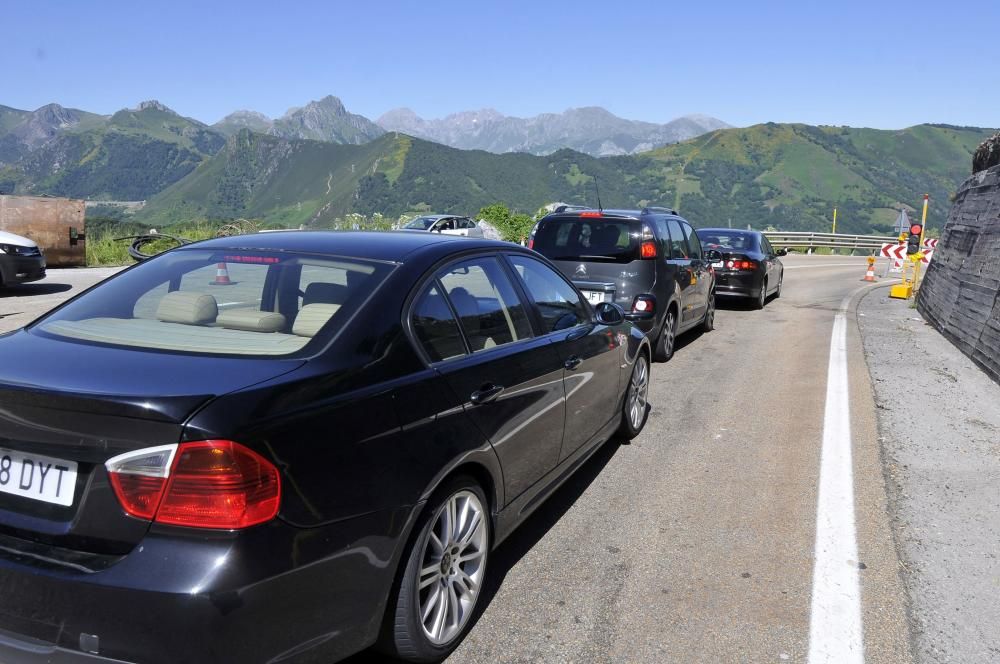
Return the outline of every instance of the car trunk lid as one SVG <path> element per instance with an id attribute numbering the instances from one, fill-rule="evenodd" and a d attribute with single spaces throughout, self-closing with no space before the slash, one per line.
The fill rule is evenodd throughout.
<path id="1" fill-rule="evenodd" d="M 127 451 L 180 442 L 185 421 L 198 409 L 215 397 L 277 376 L 301 366 L 302 360 L 248 360 L 237 358 L 212 358 L 112 348 L 46 339 L 21 330 L 0 340 L 0 533 L 74 550 L 106 554 L 126 554 L 145 534 L 150 522 L 125 515 L 110 485 L 104 464 L 110 458 Z"/>

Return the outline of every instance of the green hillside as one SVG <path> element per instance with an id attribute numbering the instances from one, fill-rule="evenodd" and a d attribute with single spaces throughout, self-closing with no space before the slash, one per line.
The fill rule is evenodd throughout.
<path id="1" fill-rule="evenodd" d="M 17 162 L 0 170 L 0 185 L 6 190 L 28 194 L 43 194 L 81 198 L 120 200 L 145 200 L 186 176 L 206 158 L 220 149 L 224 143 L 223 137 L 200 122 L 182 117 L 155 102 L 146 102 L 137 110 L 122 110 L 109 118 L 87 114 L 76 127 L 60 134 L 41 148 L 29 153 Z"/>
<path id="2" fill-rule="evenodd" d="M 470 213 L 498 200 L 527 213 L 553 200 L 596 205 L 594 179 L 596 175 L 604 207 L 673 206 L 698 226 L 725 224 L 787 230 L 827 230 L 833 206 L 840 208 L 838 231 L 887 233 L 900 205 L 914 210 L 925 192 L 932 194 L 931 225 L 943 223 L 952 190 L 969 174 L 972 151 L 992 130 L 926 125 L 895 131 L 769 123 L 743 129 L 726 129 L 640 155 L 599 159 L 565 149 L 548 156 L 458 150 L 396 133 L 359 146 L 282 139 L 241 131 L 215 156 L 154 198 L 137 218 L 162 225 L 202 218 L 256 217 L 280 226 L 323 225 L 330 219 L 351 212 L 392 216 L 417 211 Z"/>

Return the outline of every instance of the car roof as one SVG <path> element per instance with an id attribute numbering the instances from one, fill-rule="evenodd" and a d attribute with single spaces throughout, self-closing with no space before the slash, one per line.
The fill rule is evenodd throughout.
<path id="1" fill-rule="evenodd" d="M 456 218 L 463 218 L 465 215 L 451 214 L 424 214 L 414 218 L 415 219 L 433 219 Z"/>
<path id="2" fill-rule="evenodd" d="M 406 257 L 416 252 L 428 251 L 442 256 L 467 249 L 522 249 L 519 245 L 501 241 L 431 233 L 415 233 L 408 231 L 285 231 L 233 236 L 202 241 L 182 248 L 235 249 L 264 250 L 345 256 L 395 262 L 404 262 Z"/>
<path id="3" fill-rule="evenodd" d="M 761 234 L 761 231 L 743 229 L 712 227 L 708 227 L 706 228 L 701 228 L 697 229 L 699 233 L 703 232 L 730 233 L 757 234 Z"/>
<path id="4" fill-rule="evenodd" d="M 600 217 L 586 217 L 590 219 L 617 218 L 640 219 L 645 216 L 656 215 L 663 215 L 681 218 L 679 214 L 674 210 L 668 208 L 658 207 L 648 207 L 641 209 L 611 209 L 585 208 L 567 209 L 562 211 L 550 213 L 548 216 L 555 217 L 563 217 L 578 218 L 590 213 L 600 213 Z"/>

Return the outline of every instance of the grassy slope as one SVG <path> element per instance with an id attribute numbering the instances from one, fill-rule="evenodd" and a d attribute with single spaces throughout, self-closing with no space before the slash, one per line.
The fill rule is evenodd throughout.
<path id="1" fill-rule="evenodd" d="M 840 207 L 839 228 L 842 232 L 886 232 L 900 205 L 917 207 L 924 192 L 932 193 L 932 222 L 942 223 L 948 207 L 948 195 L 968 173 L 972 150 L 991 130 L 923 125 L 898 131 L 768 124 L 746 128 L 722 130 L 642 155 L 598 159 L 565 149 L 544 157 L 459 150 L 393 133 L 361 146 L 283 140 L 244 132 L 191 174 L 153 199 L 141 216 L 162 225 L 200 218 L 256 217 L 277 225 L 318 224 L 347 212 L 397 214 L 417 210 L 472 213 L 480 207 L 500 200 L 526 213 L 554 200 L 595 205 L 594 177 L 598 180 L 604 207 L 675 206 L 697 225 L 727 224 L 777 227 L 786 230 L 826 230 L 833 205 Z"/>

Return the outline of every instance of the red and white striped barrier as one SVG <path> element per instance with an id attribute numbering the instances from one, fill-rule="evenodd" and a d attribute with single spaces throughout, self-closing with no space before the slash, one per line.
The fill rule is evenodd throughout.
<path id="1" fill-rule="evenodd" d="M 923 247 L 928 248 L 932 250 L 936 248 L 938 244 L 939 240 L 932 238 L 925 238 L 923 242 Z"/>

